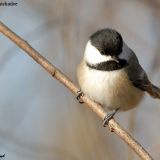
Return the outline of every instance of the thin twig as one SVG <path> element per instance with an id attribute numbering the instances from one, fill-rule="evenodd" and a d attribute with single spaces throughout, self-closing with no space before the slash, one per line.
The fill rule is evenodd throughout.
<path id="1" fill-rule="evenodd" d="M 24 40 L 17 35 L 1 22 L 0 23 L 0 32 L 6 36 L 12 41 L 16 44 L 22 49 L 38 63 L 51 75 L 59 81 L 64 85 L 72 92 L 75 94 L 76 94 L 79 89 L 77 86 L 72 83 L 72 81 L 57 68 L 53 65 L 37 51 L 33 48 Z M 145 149 L 129 134 L 113 119 L 111 119 L 108 125 L 112 132 L 113 132 L 116 134 L 130 146 L 137 154 L 141 159 L 146 160 L 153 160 L 153 159 Z M 106 114 L 106 113 L 102 107 L 98 104 L 94 102 L 90 99 L 85 96 L 81 97 L 81 98 L 87 105 L 90 108 L 103 120 Z"/>

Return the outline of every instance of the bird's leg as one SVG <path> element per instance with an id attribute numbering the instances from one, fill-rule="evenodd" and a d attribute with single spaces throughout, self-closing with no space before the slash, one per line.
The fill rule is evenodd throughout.
<path id="1" fill-rule="evenodd" d="M 84 103 L 80 98 L 85 95 L 84 94 L 80 89 L 79 91 L 78 89 L 76 98 L 80 104 Z"/>
<path id="2" fill-rule="evenodd" d="M 104 128 L 107 124 L 108 126 L 109 121 L 112 119 L 119 109 L 118 107 L 117 109 L 113 109 L 115 110 L 109 112 L 109 114 L 108 112 L 104 118 L 103 123 Z"/>

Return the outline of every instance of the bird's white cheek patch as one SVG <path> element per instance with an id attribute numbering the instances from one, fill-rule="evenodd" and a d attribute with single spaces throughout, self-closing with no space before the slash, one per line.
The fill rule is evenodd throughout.
<path id="1" fill-rule="evenodd" d="M 101 55 L 101 54 L 96 47 L 93 46 L 89 40 L 86 46 L 84 56 L 86 57 L 84 57 L 87 62 L 91 64 L 94 64 L 106 61 L 114 60 L 111 56 Z"/>

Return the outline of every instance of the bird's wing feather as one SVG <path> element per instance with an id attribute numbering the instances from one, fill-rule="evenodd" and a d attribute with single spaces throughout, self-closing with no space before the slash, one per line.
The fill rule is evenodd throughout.
<path id="1" fill-rule="evenodd" d="M 131 50 L 132 57 L 130 58 L 129 59 L 129 66 L 125 69 L 127 69 L 128 75 L 133 85 L 143 91 L 145 91 L 149 93 L 153 98 L 160 98 L 160 88 L 157 87 L 152 84 L 149 80 L 146 73 L 139 63 L 139 62 L 134 52 Z"/>

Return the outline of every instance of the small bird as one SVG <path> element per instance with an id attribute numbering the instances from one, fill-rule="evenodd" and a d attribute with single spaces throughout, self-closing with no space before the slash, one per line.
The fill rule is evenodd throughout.
<path id="1" fill-rule="evenodd" d="M 137 106 L 143 97 L 145 92 L 147 92 L 154 98 L 160 98 L 160 88 L 157 87 L 150 82 L 146 73 L 139 63 L 138 59 L 134 52 L 130 49 L 124 41 L 120 33 L 113 29 L 106 28 L 97 31 L 89 37 L 89 41 L 87 42 L 83 58 L 78 67 L 77 72 L 78 81 L 81 89 L 77 95 L 77 100 L 78 98 L 80 102 L 80 97 L 83 93 L 96 102 L 100 104 L 106 108 L 109 112 L 105 117 L 103 123 L 104 127 L 108 123 L 110 119 L 112 119 L 115 114 L 118 110 L 125 111 L 133 108 Z"/>

